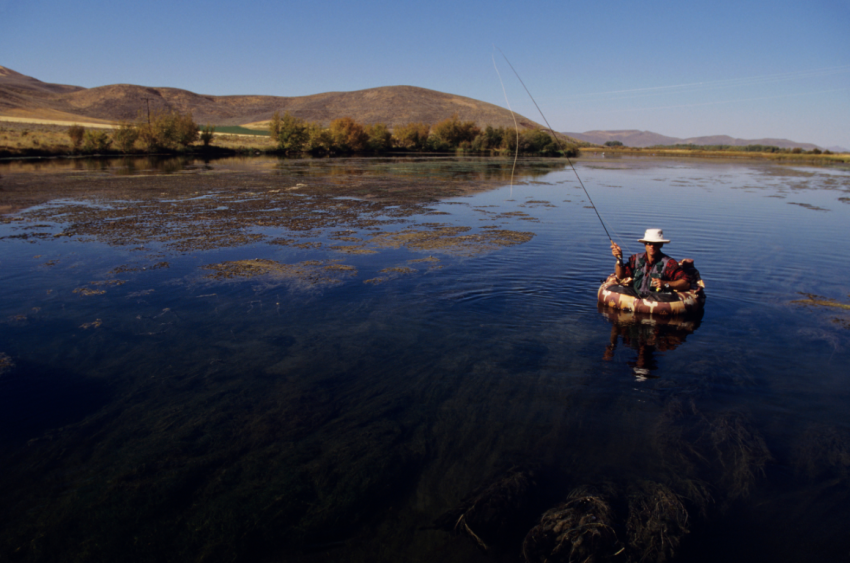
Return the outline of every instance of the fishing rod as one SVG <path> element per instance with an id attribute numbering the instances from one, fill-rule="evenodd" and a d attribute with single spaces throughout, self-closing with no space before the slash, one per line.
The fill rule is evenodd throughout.
<path id="1" fill-rule="evenodd" d="M 516 137 L 515 157 L 513 163 L 510 180 L 511 194 L 512 194 L 513 181 L 519 150 L 519 141 L 520 139 L 517 121 L 514 113 L 512 110 L 498 67 L 496 63 L 494 55 L 492 58 L 494 67 L 497 73 L 503 92 L 508 107 L 515 125 Z"/>
<path id="2" fill-rule="evenodd" d="M 539 106 L 515 69 L 502 51 L 498 47 L 497 48 L 518 79 L 529 96 L 546 124 L 556 143 L 564 153 L 577 179 L 602 225 L 610 241 L 613 243 L 613 239 L 609 233 L 606 226 L 593 201 L 577 172 L 566 150 L 561 147 L 557 136 L 552 129 Z"/>

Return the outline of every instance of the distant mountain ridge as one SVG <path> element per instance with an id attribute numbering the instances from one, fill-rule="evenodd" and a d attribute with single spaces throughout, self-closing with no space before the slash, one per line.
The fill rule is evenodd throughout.
<path id="1" fill-rule="evenodd" d="M 270 120 L 275 111 L 288 111 L 297 117 L 327 126 L 332 119 L 350 117 L 363 124 L 384 123 L 391 127 L 414 122 L 434 124 L 455 114 L 462 120 L 476 122 L 479 126 L 514 127 L 514 119 L 510 111 L 493 104 L 465 97 L 412 86 L 388 86 L 350 92 L 329 92 L 307 96 L 289 97 L 259 95 L 221 96 L 203 95 L 180 89 L 120 84 L 89 88 L 45 83 L 0 66 L 0 114 L 8 117 L 54 119 L 60 121 L 108 121 L 133 120 L 146 111 L 173 110 L 192 113 L 195 121 L 201 124 L 262 126 L 262 122 Z M 520 127 L 528 128 L 541 127 L 538 123 L 517 114 Z"/>
<path id="2" fill-rule="evenodd" d="M 642 148 L 660 145 L 692 144 L 697 145 L 726 145 L 735 146 L 758 145 L 776 146 L 782 148 L 793 148 L 797 147 L 807 150 L 818 148 L 824 148 L 811 143 L 802 143 L 785 139 L 766 138 L 756 139 L 741 139 L 723 135 L 682 138 L 671 137 L 649 131 L 631 130 L 595 130 L 582 133 L 567 132 L 563 134 L 584 141 L 601 145 L 609 141 L 619 141 L 629 147 Z M 847 152 L 840 147 L 832 147 L 828 149 L 838 152 Z"/>

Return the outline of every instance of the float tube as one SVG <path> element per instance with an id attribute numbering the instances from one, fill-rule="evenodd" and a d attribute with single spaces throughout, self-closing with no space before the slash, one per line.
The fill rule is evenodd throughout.
<path id="1" fill-rule="evenodd" d="M 706 298 L 704 291 L 705 285 L 698 272 L 694 267 L 692 259 L 684 259 L 679 264 L 691 280 L 691 289 L 681 292 L 673 292 L 677 298 L 674 302 L 661 302 L 650 299 L 634 297 L 608 290 L 611 287 L 617 285 L 629 286 L 633 278 L 618 279 L 615 274 L 611 274 L 602 284 L 598 291 L 598 303 L 603 306 L 638 313 L 644 313 L 663 316 L 673 316 L 699 312 L 703 309 Z"/>

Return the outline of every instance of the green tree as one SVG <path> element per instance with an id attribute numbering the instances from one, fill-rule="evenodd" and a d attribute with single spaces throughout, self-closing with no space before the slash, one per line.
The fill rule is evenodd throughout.
<path id="1" fill-rule="evenodd" d="M 287 153 L 292 153 L 301 152 L 309 138 L 309 133 L 306 124 L 302 119 L 294 117 L 287 110 L 280 121 L 280 129 L 277 138 L 279 149 Z"/>
<path id="2" fill-rule="evenodd" d="M 321 127 L 318 123 L 311 123 L 307 125 L 307 140 L 303 150 L 315 155 L 326 155 L 331 153 L 334 147 L 333 138 L 328 128 Z"/>
<path id="3" fill-rule="evenodd" d="M 432 135 L 440 139 L 453 148 L 458 147 L 464 142 L 471 143 L 480 132 L 474 121 L 460 121 L 457 112 L 450 117 L 436 124 L 432 129 Z"/>
<path id="4" fill-rule="evenodd" d="M 281 119 L 279 111 L 275 111 L 270 122 L 269 126 L 269 130 L 270 134 L 273 139 L 277 139 L 279 136 L 281 128 Z"/>
<path id="5" fill-rule="evenodd" d="M 175 111 L 176 142 L 181 147 L 188 147 L 199 139 L 199 127 L 194 121 L 191 113 L 183 114 Z"/>
<path id="6" fill-rule="evenodd" d="M 198 140 L 199 128 L 193 119 L 191 113 L 183 114 L 176 111 L 160 111 L 152 114 L 149 121 L 140 116 L 136 123 L 136 127 L 139 131 L 139 138 L 149 151 L 164 149 L 173 150 L 182 147 L 187 147 Z"/>
<path id="7" fill-rule="evenodd" d="M 122 121 L 119 125 L 118 129 L 114 130 L 112 136 L 113 141 L 121 152 L 127 153 L 132 152 L 136 141 L 139 137 L 139 130 L 131 123 L 124 121 Z"/>
<path id="8" fill-rule="evenodd" d="M 107 133 L 102 130 L 89 130 L 85 132 L 82 145 L 83 152 L 90 153 L 102 153 L 108 151 L 111 145 L 112 141 Z"/>
<path id="9" fill-rule="evenodd" d="M 526 130 L 521 132 L 520 151 L 522 152 L 538 154 L 545 156 L 557 154 L 560 150 L 554 138 L 547 132 L 536 128 Z"/>
<path id="10" fill-rule="evenodd" d="M 388 151 L 392 148 L 392 134 L 384 123 L 378 123 L 376 124 L 368 125 L 365 129 L 368 139 L 368 147 L 371 151 L 380 153 Z"/>
<path id="11" fill-rule="evenodd" d="M 613 141 L 608 141 L 604 143 L 605 146 L 610 147 L 622 147 L 624 146 L 622 142 L 618 140 L 611 140 Z"/>
<path id="12" fill-rule="evenodd" d="M 421 150 L 425 148 L 430 134 L 430 125 L 419 122 L 405 124 L 404 125 L 393 127 L 392 138 L 394 146 L 400 148 Z"/>
<path id="13" fill-rule="evenodd" d="M 67 133 L 71 141 L 74 151 L 79 150 L 83 141 L 85 130 L 82 126 L 75 124 L 68 128 Z"/>
<path id="14" fill-rule="evenodd" d="M 204 147 L 209 147 L 214 137 L 215 130 L 215 126 L 208 124 L 200 131 L 200 139 L 202 142 Z"/>

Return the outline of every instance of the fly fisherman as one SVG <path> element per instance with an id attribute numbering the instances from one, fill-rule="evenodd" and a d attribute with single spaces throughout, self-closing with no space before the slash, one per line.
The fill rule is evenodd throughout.
<path id="1" fill-rule="evenodd" d="M 608 290 L 641 298 L 654 298 L 658 301 L 671 301 L 676 299 L 673 291 L 687 291 L 691 285 L 688 276 L 675 260 L 664 254 L 661 250 L 664 244 L 671 241 L 664 239 L 663 229 L 647 229 L 643 238 L 638 240 L 645 244 L 645 253 L 632 255 L 625 264 L 622 259 L 622 249 L 612 239 L 611 244 L 612 254 L 617 258 L 615 273 L 618 279 L 634 278 L 629 285 L 612 285 Z"/>

